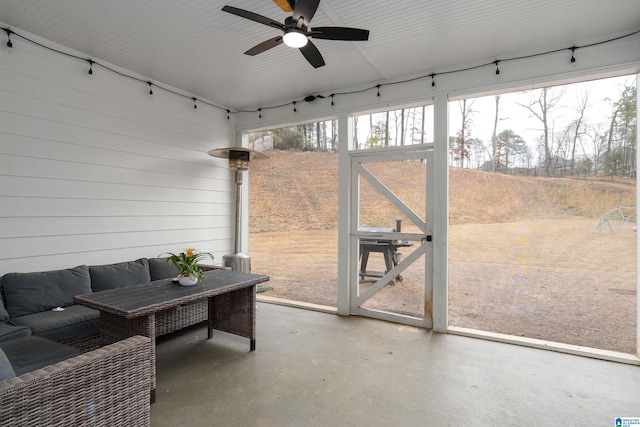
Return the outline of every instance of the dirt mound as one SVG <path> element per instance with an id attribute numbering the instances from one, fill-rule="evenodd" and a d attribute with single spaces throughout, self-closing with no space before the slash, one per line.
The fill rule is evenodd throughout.
<path id="1" fill-rule="evenodd" d="M 449 216 L 451 224 L 477 224 L 501 223 L 524 219 L 549 219 L 576 216 L 596 219 L 616 206 L 635 205 L 635 181 L 629 180 L 605 181 L 565 178 L 524 177 L 457 168 L 450 168 L 450 195 Z M 337 228 L 338 202 L 338 154 L 333 152 L 304 152 L 269 150 L 270 159 L 252 162 L 250 181 L 250 232 L 260 232 L 317 229 L 333 229 Z M 413 162 L 385 162 L 366 165 L 368 169 L 404 201 L 417 211 L 424 204 L 425 170 L 422 164 Z M 403 216 L 367 183 L 362 180 L 360 219 L 362 225 L 394 226 L 393 219 Z"/>

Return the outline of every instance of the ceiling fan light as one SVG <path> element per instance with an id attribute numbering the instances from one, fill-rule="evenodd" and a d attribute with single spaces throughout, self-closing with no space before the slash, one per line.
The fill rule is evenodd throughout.
<path id="1" fill-rule="evenodd" d="M 299 48 L 303 47 L 307 44 L 308 40 L 306 35 L 296 30 L 292 30 L 284 34 L 283 39 L 284 43 L 288 46 L 294 48 Z"/>

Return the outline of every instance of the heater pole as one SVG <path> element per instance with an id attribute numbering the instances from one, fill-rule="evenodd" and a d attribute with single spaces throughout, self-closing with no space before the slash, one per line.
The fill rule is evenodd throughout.
<path id="1" fill-rule="evenodd" d="M 241 197 L 242 191 L 241 187 L 243 183 L 243 170 L 236 170 L 235 175 L 236 186 L 235 203 L 235 240 L 234 253 L 240 253 L 241 229 Z"/>
<path id="2" fill-rule="evenodd" d="M 234 254 L 223 255 L 224 266 L 236 271 L 249 273 L 251 270 L 251 264 L 250 255 L 240 252 L 241 242 L 241 234 L 242 230 L 241 223 L 242 211 L 241 207 L 242 197 L 243 172 L 249 169 L 249 162 L 251 158 L 260 159 L 267 159 L 267 156 L 259 152 L 246 148 L 234 148 L 230 147 L 211 150 L 207 153 L 211 156 L 228 159 L 230 168 L 235 171 L 235 182 L 236 186 L 235 197 L 235 229 Z"/>

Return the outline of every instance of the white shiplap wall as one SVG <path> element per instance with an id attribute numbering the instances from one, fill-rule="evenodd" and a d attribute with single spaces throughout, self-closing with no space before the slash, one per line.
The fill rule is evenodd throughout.
<path id="1" fill-rule="evenodd" d="M 12 52 L 0 46 L 0 274 L 17 271 L 34 271 L 125 261 L 141 257 L 154 257 L 165 251 L 179 251 L 186 247 L 214 252 L 217 265 L 233 247 L 233 177 L 225 162 L 206 155 L 207 150 L 234 144 L 234 123 L 226 118 L 225 112 L 200 103 L 196 111 L 192 101 L 164 92 L 156 87 L 150 96 L 148 86 L 94 66 L 94 74 L 89 77 L 87 64 L 26 43 L 16 43 Z"/>

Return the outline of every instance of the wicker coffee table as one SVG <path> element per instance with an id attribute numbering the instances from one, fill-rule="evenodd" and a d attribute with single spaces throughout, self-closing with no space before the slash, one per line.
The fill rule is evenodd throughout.
<path id="1" fill-rule="evenodd" d="M 167 279 L 117 288 L 74 297 L 75 303 L 100 310 L 100 335 L 104 345 L 135 335 L 143 335 L 152 339 L 151 379 L 152 383 L 151 402 L 155 401 L 156 377 L 155 344 L 155 314 L 162 311 L 177 309 L 184 304 L 204 299 L 208 299 L 208 338 L 212 338 L 212 331 L 216 329 L 249 338 L 251 351 L 255 350 L 256 296 L 256 285 L 269 280 L 269 276 L 222 270 L 206 271 L 203 280 L 194 286 L 184 287 Z"/>

